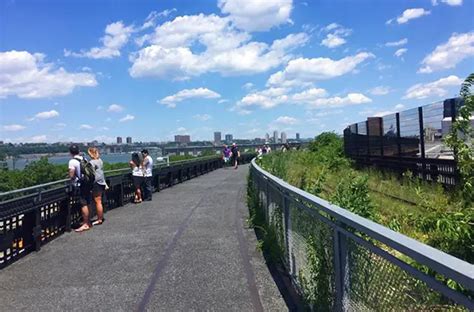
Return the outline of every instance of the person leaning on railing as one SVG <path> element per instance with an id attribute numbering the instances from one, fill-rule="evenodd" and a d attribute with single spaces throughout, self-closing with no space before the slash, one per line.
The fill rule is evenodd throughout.
<path id="1" fill-rule="evenodd" d="M 105 178 L 103 167 L 103 162 L 100 158 L 99 150 L 93 146 L 88 149 L 88 153 L 91 158 L 90 162 L 94 169 L 95 176 L 95 180 L 92 189 L 92 196 L 94 200 L 96 208 L 97 219 L 92 222 L 92 225 L 101 225 L 105 221 L 103 217 L 102 195 L 108 188 Z"/>

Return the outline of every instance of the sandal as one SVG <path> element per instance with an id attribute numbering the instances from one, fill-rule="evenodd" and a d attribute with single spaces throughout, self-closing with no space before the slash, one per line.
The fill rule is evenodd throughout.
<path id="1" fill-rule="evenodd" d="M 104 223 L 105 219 L 99 220 L 98 218 L 96 221 L 95 219 L 92 223 L 93 226 L 98 225 L 102 225 Z"/>
<path id="2" fill-rule="evenodd" d="M 79 227 L 80 228 L 75 229 L 75 232 L 83 232 L 91 229 L 91 228 L 88 224 L 84 224 Z"/>

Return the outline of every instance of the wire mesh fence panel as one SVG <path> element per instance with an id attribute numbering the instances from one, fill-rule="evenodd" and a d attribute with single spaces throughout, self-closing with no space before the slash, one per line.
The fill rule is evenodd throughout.
<path id="1" fill-rule="evenodd" d="M 345 289 L 347 296 L 345 303 L 345 309 L 352 311 L 464 311 L 468 311 L 464 307 L 457 305 L 451 300 L 431 288 L 424 282 L 408 273 L 399 266 L 388 260 L 351 239 L 348 239 L 348 277 Z"/>
<path id="2" fill-rule="evenodd" d="M 445 121 L 444 110 L 444 102 L 439 102 L 428 105 L 422 107 L 423 115 L 423 128 L 425 148 L 425 157 L 430 158 L 452 158 L 453 156 L 452 151 L 445 145 L 443 140 L 449 131 L 446 126 L 449 122 L 449 117 Z M 443 130 L 443 123 L 445 128 Z"/>
<path id="3" fill-rule="evenodd" d="M 290 206 L 290 211 L 289 215 L 291 220 L 290 234 L 292 239 L 290 243 L 292 252 L 291 257 L 293 266 L 292 270 L 293 276 L 305 300 L 309 305 L 318 310 L 325 311 L 333 310 L 336 296 L 335 291 L 334 245 L 333 244 L 333 231 L 332 227 L 318 219 L 306 209 L 301 208 L 305 205 L 310 209 L 316 209 L 303 201 L 295 201 Z"/>
<path id="4" fill-rule="evenodd" d="M 397 136 L 398 136 L 396 120 L 396 114 L 391 114 L 382 117 L 383 136 L 382 141 L 383 139 L 383 156 L 398 156 L 399 152 L 398 151 L 398 141 Z"/>

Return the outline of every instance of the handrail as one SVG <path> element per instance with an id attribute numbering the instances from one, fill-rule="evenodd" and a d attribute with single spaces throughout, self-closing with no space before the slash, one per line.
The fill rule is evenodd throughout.
<path id="1" fill-rule="evenodd" d="M 63 180 L 58 180 L 50 182 L 19 189 L 6 192 L 0 193 L 0 197 L 12 195 L 24 192 L 32 191 L 38 189 L 40 189 L 54 185 L 64 183 L 70 182 L 70 179 L 61 179 Z M 215 156 L 198 157 L 194 159 L 189 159 L 170 162 L 169 166 L 182 164 L 198 160 L 203 161 L 218 157 L 217 155 Z M 130 168 L 122 168 L 118 169 L 110 170 L 103 173 L 107 174 L 125 171 L 130 171 Z M 153 169 L 160 168 L 168 166 L 167 164 L 159 164 L 153 166 Z"/>
<path id="2" fill-rule="evenodd" d="M 255 157 L 250 163 L 260 174 L 280 187 L 314 204 L 324 212 L 352 227 L 358 231 L 362 232 L 399 251 L 422 264 L 428 265 L 440 273 L 459 282 L 469 290 L 474 291 L 474 265 L 450 255 L 444 252 L 429 246 L 379 224 L 364 218 L 318 197 L 293 186 L 266 171 L 257 165 Z"/>

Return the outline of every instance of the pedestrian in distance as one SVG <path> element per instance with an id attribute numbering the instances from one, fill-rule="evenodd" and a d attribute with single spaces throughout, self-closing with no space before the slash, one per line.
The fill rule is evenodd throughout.
<path id="1" fill-rule="evenodd" d="M 240 152 L 236 144 L 237 143 L 233 143 L 232 145 L 231 152 L 231 162 L 234 166 L 234 169 L 238 169 L 238 161 L 240 157 Z"/>
<path id="2" fill-rule="evenodd" d="M 133 153 L 132 154 L 132 158 L 129 164 L 132 170 L 132 179 L 135 190 L 135 194 L 134 203 L 141 203 L 142 201 L 142 189 L 144 182 L 145 177 L 144 173 L 143 164 L 143 157 L 142 153 L 139 153 L 135 152 Z"/>
<path id="3" fill-rule="evenodd" d="M 152 182 L 152 178 L 153 160 L 149 153 L 147 149 L 145 149 L 141 152 L 143 156 L 143 164 L 145 180 L 144 181 L 144 200 L 147 201 L 151 201 L 152 199 L 153 187 Z"/>
<path id="4" fill-rule="evenodd" d="M 84 157 L 80 155 L 80 151 L 77 145 L 74 144 L 70 146 L 69 151 L 72 158 L 69 160 L 68 167 L 68 172 L 73 190 L 73 194 L 79 197 L 79 202 L 81 207 L 82 223 L 80 227 L 74 230 L 77 232 L 81 232 L 89 230 L 92 226 L 89 217 L 90 216 L 89 207 L 92 201 L 92 194 L 93 178 L 91 176 L 91 166 Z"/>
<path id="5" fill-rule="evenodd" d="M 103 211 L 102 196 L 103 194 L 108 188 L 105 178 L 102 159 L 100 159 L 100 155 L 99 150 L 95 147 L 88 148 L 88 153 L 91 158 L 90 162 L 93 166 L 95 175 L 95 179 L 94 183 L 92 187 L 92 196 L 95 204 L 97 217 L 96 220 L 92 221 L 92 225 L 101 225 L 105 220 L 103 216 L 104 215 Z"/>
<path id="6" fill-rule="evenodd" d="M 222 154 L 222 158 L 224 162 L 224 166 L 226 166 L 229 162 L 231 154 L 231 150 L 225 143 L 223 146 Z"/>

